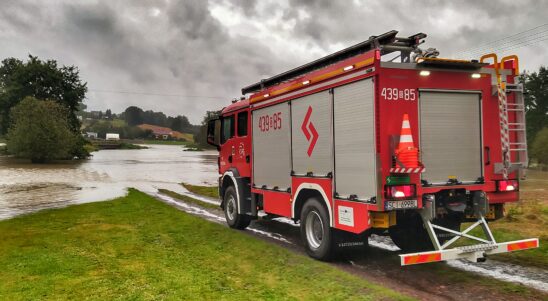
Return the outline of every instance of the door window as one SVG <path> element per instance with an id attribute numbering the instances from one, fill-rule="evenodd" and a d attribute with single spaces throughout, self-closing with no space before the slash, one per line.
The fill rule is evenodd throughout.
<path id="1" fill-rule="evenodd" d="M 239 137 L 246 136 L 247 136 L 248 126 L 248 112 L 246 111 L 247 112 L 242 112 L 238 113 L 237 118 L 238 118 L 237 129 L 237 134 Z"/>
<path id="2" fill-rule="evenodd" d="M 234 115 L 229 116 L 225 117 L 222 120 L 222 133 L 221 142 L 223 145 L 226 141 L 234 136 L 235 132 Z"/>

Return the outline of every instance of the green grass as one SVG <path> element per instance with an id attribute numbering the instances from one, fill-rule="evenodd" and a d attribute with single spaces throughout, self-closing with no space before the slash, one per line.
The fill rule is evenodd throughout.
<path id="1" fill-rule="evenodd" d="M 376 300 L 404 300 L 409 298 L 328 265 L 294 253 L 279 246 L 178 211 L 136 190 L 130 190 L 128 196 L 111 201 L 78 205 L 62 209 L 45 211 L 0 222 L 0 300 L 70 299 L 119 300 L 184 300 L 324 299 L 343 300 L 355 299 Z"/>
<path id="2" fill-rule="evenodd" d="M 193 185 L 185 183 L 181 183 L 181 185 L 189 191 L 193 193 L 213 198 L 219 198 L 218 186 L 207 186 Z"/>
<path id="3" fill-rule="evenodd" d="M 179 200 L 183 201 L 187 203 L 195 204 L 206 208 L 216 209 L 220 209 L 220 206 L 218 205 L 213 204 L 205 202 L 174 192 L 170 190 L 164 189 L 158 189 L 159 192 Z"/>

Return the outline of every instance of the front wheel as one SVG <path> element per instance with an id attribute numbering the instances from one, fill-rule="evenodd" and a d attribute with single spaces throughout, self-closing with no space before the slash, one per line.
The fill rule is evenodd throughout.
<path id="1" fill-rule="evenodd" d="M 225 218 L 229 227 L 242 230 L 248 227 L 252 219 L 249 216 L 238 214 L 238 208 L 237 195 L 235 190 L 233 186 L 231 186 L 226 189 L 224 196 L 224 208 Z"/>
<path id="2" fill-rule="evenodd" d="M 308 255 L 314 258 L 325 261 L 331 259 L 333 252 L 333 234 L 331 230 L 327 211 L 323 205 L 315 198 L 310 198 L 305 204 L 301 213 L 301 224 L 300 228 L 301 232 L 301 237 L 305 246 L 306 251 Z"/>

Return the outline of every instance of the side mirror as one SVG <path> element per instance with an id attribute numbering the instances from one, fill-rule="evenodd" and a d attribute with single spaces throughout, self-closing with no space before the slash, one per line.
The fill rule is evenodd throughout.
<path id="1" fill-rule="evenodd" d="M 207 134 L 207 143 L 218 148 L 220 144 L 220 119 L 213 119 L 208 121 Z"/>

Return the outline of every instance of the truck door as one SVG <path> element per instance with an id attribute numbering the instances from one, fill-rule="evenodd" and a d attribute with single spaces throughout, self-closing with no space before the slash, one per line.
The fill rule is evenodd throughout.
<path id="1" fill-rule="evenodd" d="M 236 168 L 238 171 L 241 177 L 250 177 L 250 154 L 251 154 L 249 133 L 249 126 L 248 122 L 249 118 L 249 110 L 241 110 L 223 116 L 221 126 L 221 140 L 220 163 L 220 172 L 221 174 L 231 168 Z"/>

